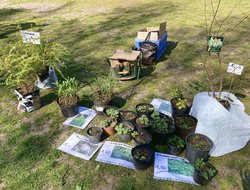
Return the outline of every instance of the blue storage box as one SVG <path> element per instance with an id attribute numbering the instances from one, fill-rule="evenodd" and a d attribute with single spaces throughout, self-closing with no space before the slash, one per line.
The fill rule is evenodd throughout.
<path id="1" fill-rule="evenodd" d="M 167 46 L 167 33 L 165 32 L 162 36 L 160 40 L 150 40 L 148 41 L 152 42 L 157 45 L 156 59 L 156 60 L 160 60 L 159 59 L 164 52 Z M 146 41 L 141 39 L 135 38 L 135 47 L 138 51 L 140 48 L 140 46 L 141 42 L 142 42 Z"/>

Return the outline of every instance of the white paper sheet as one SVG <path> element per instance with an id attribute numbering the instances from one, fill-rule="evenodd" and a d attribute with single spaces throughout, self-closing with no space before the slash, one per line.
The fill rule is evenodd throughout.
<path id="1" fill-rule="evenodd" d="M 95 153 L 100 147 L 103 143 L 94 144 L 90 142 L 89 142 L 88 138 L 83 136 L 76 133 L 73 133 L 64 143 L 57 148 L 57 149 L 67 153 L 74 156 L 87 160 L 90 160 Z"/>
<path id="2" fill-rule="evenodd" d="M 164 100 L 158 98 L 154 98 L 151 103 L 158 112 L 162 113 L 171 117 L 172 117 L 172 107 L 170 101 Z"/>

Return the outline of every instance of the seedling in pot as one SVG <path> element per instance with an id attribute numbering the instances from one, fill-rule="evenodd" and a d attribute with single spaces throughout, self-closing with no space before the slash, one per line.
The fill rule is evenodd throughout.
<path id="1" fill-rule="evenodd" d="M 139 122 L 143 125 L 148 125 L 150 122 L 149 118 L 145 115 L 141 115 L 143 116 L 139 117 Z"/>
<path id="2" fill-rule="evenodd" d="M 160 115 L 158 111 L 157 113 L 156 109 L 151 116 L 152 118 L 152 129 L 153 127 L 156 131 L 161 132 L 168 132 L 170 130 L 170 126 L 165 117 L 160 117 Z"/>
<path id="3" fill-rule="evenodd" d="M 122 123 L 118 124 L 115 128 L 115 129 L 119 135 L 126 134 L 132 134 L 130 133 L 134 130 L 133 129 L 127 126 Z"/>
<path id="4" fill-rule="evenodd" d="M 176 105 L 178 109 L 183 109 L 188 107 L 188 103 L 187 99 L 183 99 L 179 98 L 178 97 Z"/>
<path id="5" fill-rule="evenodd" d="M 138 144 L 148 144 L 152 141 L 152 137 L 148 132 L 144 131 L 142 131 L 138 133 L 137 131 L 133 131 L 131 134 L 131 135 L 135 140 L 137 143 Z"/>
<path id="6" fill-rule="evenodd" d="M 203 149 L 207 149 L 211 147 L 212 146 L 210 142 L 205 138 L 204 137 L 199 135 L 197 135 L 193 136 L 192 138 L 190 138 L 188 142 L 189 142 L 190 146 L 191 146 L 196 149 L 202 150 Z"/>
<path id="7" fill-rule="evenodd" d="M 138 105 L 137 110 L 141 112 L 153 111 L 154 108 L 150 107 L 145 106 L 147 105 L 142 106 L 144 105 L 140 106 L 139 107 Z"/>
<path id="8" fill-rule="evenodd" d="M 106 110 L 107 115 L 113 119 L 117 119 L 119 116 L 119 110 L 113 109 L 114 108 L 110 108 Z"/>
<path id="9" fill-rule="evenodd" d="M 181 138 L 175 135 L 171 137 L 170 137 L 168 141 L 168 143 L 174 146 L 179 147 L 183 149 L 185 146 L 185 141 Z"/>

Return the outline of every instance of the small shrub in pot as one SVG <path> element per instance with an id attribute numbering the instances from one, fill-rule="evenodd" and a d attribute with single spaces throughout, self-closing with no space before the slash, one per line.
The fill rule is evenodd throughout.
<path id="1" fill-rule="evenodd" d="M 143 114 L 144 115 L 138 116 L 135 118 L 135 122 L 136 126 L 140 129 L 148 129 L 151 125 L 152 124 L 150 118 L 149 120 L 148 116 Z"/>
<path id="2" fill-rule="evenodd" d="M 194 133 L 196 128 L 197 122 L 198 122 L 196 118 L 190 115 L 181 115 L 174 117 L 175 127 L 176 125 L 176 131 L 177 135 L 184 139 L 185 139 L 188 134 L 193 133 Z"/>
<path id="3" fill-rule="evenodd" d="M 179 155 L 180 155 L 185 148 L 185 141 L 181 138 L 175 135 L 170 137 L 169 138 L 167 143 L 168 149 L 168 153 L 174 155 L 178 156 Z"/>
<path id="4" fill-rule="evenodd" d="M 133 132 L 134 128 L 133 124 L 129 122 L 124 121 L 124 122 L 119 123 L 115 128 L 115 131 L 116 129 L 118 136 L 119 134 L 119 138 L 121 142 L 127 142 L 131 141 L 131 133 Z"/>

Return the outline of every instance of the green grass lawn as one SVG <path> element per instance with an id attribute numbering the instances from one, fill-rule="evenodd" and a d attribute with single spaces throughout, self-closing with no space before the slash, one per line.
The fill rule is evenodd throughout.
<path id="1" fill-rule="evenodd" d="M 56 0 L 46 3 L 42 0 L 0 0 L 0 43 L 7 43 L 19 32 L 17 28 L 28 29 L 33 25 L 32 31 L 40 31 L 42 35 L 46 35 L 68 47 L 72 55 L 72 59 L 67 63 L 68 69 L 63 70 L 66 76 L 75 76 L 81 83 L 82 88 L 79 93 L 81 105 L 89 107 L 93 105 L 90 98 L 92 92 L 86 83 L 96 77 L 108 74 L 109 68 L 106 58 L 112 55 L 116 49 L 130 50 L 134 42 L 138 30 L 148 26 L 156 26 L 163 21 L 167 21 L 169 47 L 156 66 L 149 68 L 142 68 L 142 75 L 138 84 L 134 81 L 119 83 L 117 89 L 117 94 L 124 96 L 131 94 L 124 102 L 114 101 L 113 104 L 126 109 L 135 109 L 136 104 L 142 102 L 149 102 L 155 97 L 170 99 L 169 92 L 169 86 L 172 81 L 176 84 L 183 83 L 187 90 L 187 97 L 191 100 L 198 91 L 205 90 L 204 81 L 204 74 L 200 54 L 206 47 L 204 12 L 204 1 L 196 0 L 146 0 L 142 1 L 138 0 Z M 61 125 L 65 119 L 61 114 L 56 102 L 56 96 L 52 90 L 42 91 L 41 97 L 44 107 L 31 113 L 18 113 L 16 109 L 17 100 L 12 90 L 1 84 L 0 100 L 0 189 L 21 189 L 25 190 L 36 189 L 75 189 L 78 185 L 82 190 L 103 189 L 131 190 L 174 189 L 220 189 L 224 190 L 250 189 L 249 175 L 250 171 L 250 144 L 240 150 L 221 157 L 210 157 L 210 162 L 215 165 L 219 172 L 217 176 L 205 187 L 194 186 L 178 182 L 153 180 L 153 166 L 142 172 L 105 164 L 94 161 L 86 161 L 63 153 L 55 149 L 62 143 L 74 132 L 81 134 L 87 134 L 83 130 Z M 246 112 L 250 114 L 249 56 L 250 42 L 250 19 L 246 19 L 240 26 L 225 34 L 225 42 L 222 49 L 222 55 L 226 55 L 232 47 L 237 46 L 223 61 L 223 69 L 230 62 L 241 64 L 245 66 L 244 73 L 236 79 L 232 92 L 245 95 L 245 98 L 240 98 L 246 108 Z M 222 0 L 217 19 L 219 23 L 225 18 L 233 7 L 237 4 L 229 19 L 225 22 L 222 28 L 223 31 L 237 23 L 250 9 L 250 0 L 241 0 L 237 3 L 233 0 Z M 208 21 L 212 19 L 210 0 L 207 6 L 210 11 L 207 13 Z M 229 84 L 229 78 L 223 83 L 227 91 Z M 99 125 L 99 116 L 92 123 Z M 117 135 L 111 139 L 118 140 Z M 214 8 L 218 1 L 214 1 Z"/>

